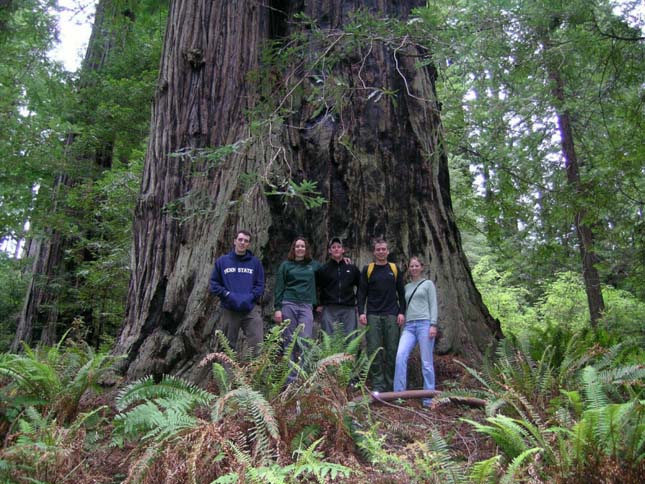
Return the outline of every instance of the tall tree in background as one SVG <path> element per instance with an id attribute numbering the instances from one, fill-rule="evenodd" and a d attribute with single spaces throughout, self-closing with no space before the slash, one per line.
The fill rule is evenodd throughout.
<path id="1" fill-rule="evenodd" d="M 40 341 L 45 344 L 54 344 L 56 340 L 56 326 L 59 320 L 60 291 L 64 290 L 67 283 L 60 280 L 72 270 L 64 265 L 64 256 L 72 241 L 64 236 L 63 230 L 48 226 L 43 237 L 35 237 L 31 239 L 27 253 L 33 259 L 32 276 L 18 324 L 14 341 L 11 347 L 12 351 L 18 351 L 22 342 L 31 343 L 35 327 L 40 330 Z M 108 40 L 111 9 L 113 4 L 112 0 L 103 0 L 97 6 L 97 12 L 83 67 L 87 71 L 100 69 L 109 52 L 112 41 Z M 64 155 L 69 161 L 70 167 L 63 166 L 63 170 L 56 175 L 53 185 L 51 205 L 49 209 L 52 213 L 65 210 L 59 204 L 64 203 L 65 192 L 77 181 L 71 170 L 75 169 L 73 151 L 74 133 L 69 133 L 65 142 L 66 149 Z M 111 161 L 108 155 L 110 140 L 106 140 L 105 145 L 95 157 L 99 166 L 109 168 Z M 76 160 L 76 164 L 84 163 L 83 156 Z M 106 17 L 106 6 L 109 12 Z"/>
<path id="2" fill-rule="evenodd" d="M 536 33 L 541 42 L 544 53 L 543 67 L 551 81 L 552 104 L 556 113 L 560 140 L 566 173 L 567 183 L 573 193 L 580 197 L 589 198 L 585 193 L 586 189 L 581 181 L 580 164 L 576 148 L 575 137 L 572 124 L 572 114 L 568 105 L 568 87 L 558 62 L 554 57 L 560 57 L 560 53 L 553 54 L 558 47 L 554 39 L 557 35 L 557 31 L 566 20 L 556 13 L 550 19 L 550 24 L 537 26 Z M 599 273 L 596 266 L 598 259 L 594 245 L 594 236 L 584 203 L 580 204 L 574 195 L 574 224 L 577 236 L 582 266 L 582 271 L 587 297 L 591 323 L 595 327 L 601 318 L 605 308 L 602 293 Z"/>
<path id="3" fill-rule="evenodd" d="M 481 206 L 486 220 L 496 221 L 501 237 L 489 240 L 494 248 L 498 240 L 507 249 L 503 257 L 515 252 L 525 261 L 535 261 L 531 273 L 528 264 L 517 276 L 540 280 L 572 265 L 566 259 L 579 250 L 592 325 L 597 323 L 603 312 L 600 271 L 604 269 L 606 282 L 626 284 L 638 294 L 640 285 L 632 283 L 644 269 L 635 256 L 643 243 L 636 227 L 642 227 L 642 148 L 643 138 L 640 91 L 643 72 L 643 46 L 638 33 L 613 12 L 609 1 L 579 2 L 492 0 L 462 3 L 459 10 L 447 2 L 434 2 L 436 7 L 421 12 L 430 30 L 441 25 L 447 46 L 442 50 L 450 70 L 464 80 L 459 97 L 447 98 L 464 104 L 467 121 L 464 136 L 457 140 L 462 154 L 482 177 L 487 200 Z M 617 271 L 628 252 L 635 264 Z"/>
<path id="4" fill-rule="evenodd" d="M 131 99 L 125 98 L 123 105 L 113 104 L 108 110 L 105 91 L 119 89 L 114 84 L 105 88 L 105 79 L 116 66 L 122 68 L 118 61 L 126 55 L 127 39 L 131 36 L 137 2 L 125 0 L 102 0 L 97 5 L 92 33 L 80 72 L 76 96 L 76 105 L 67 105 L 66 133 L 52 187 L 47 189 L 48 178 L 43 178 L 37 198 L 38 212 L 32 213 L 27 254 L 33 261 L 31 279 L 11 349 L 17 351 L 22 341 L 31 342 L 34 338 L 45 344 L 54 344 L 62 329 L 67 329 L 75 318 L 92 325 L 93 312 L 79 300 L 79 294 L 86 284 L 86 275 L 78 271 L 81 264 L 96 257 L 88 242 L 99 229 L 102 221 L 92 217 L 97 211 L 93 209 L 81 214 L 79 203 L 73 200 L 84 196 L 73 191 L 86 192 L 101 175 L 112 168 L 117 138 L 133 138 L 137 134 L 136 119 L 126 113 L 128 101 L 135 102 L 140 95 L 132 89 L 129 93 Z M 127 163 L 127 151 L 121 142 L 120 162 Z M 119 126 L 125 117 L 129 117 L 129 126 Z M 135 112 L 145 114 L 145 108 L 137 107 Z M 98 303 L 98 294 L 94 294 L 93 303 Z M 56 139 L 49 141 L 48 146 L 55 145 Z M 145 58 L 140 46 L 139 57 Z M 139 142 L 144 135 L 139 134 Z"/>
<path id="5" fill-rule="evenodd" d="M 176 0 L 171 5 L 141 189 L 134 226 L 134 252 L 127 315 L 116 349 L 127 356 L 124 365 L 129 377 L 172 372 L 196 377 L 196 362 L 213 347 L 212 335 L 218 320 L 217 301 L 207 293 L 208 279 L 214 258 L 228 249 L 238 226 L 254 233 L 254 246 L 266 265 L 269 287 L 279 261 L 285 257 L 291 238 L 302 232 L 313 242 L 316 255 L 322 258 L 328 237 L 342 235 L 353 249 L 352 256 L 360 265 L 371 259 L 370 238 L 383 234 L 390 239 L 393 257 L 401 263 L 414 253 L 426 258 L 439 292 L 442 337 L 439 350 L 460 352 L 476 360 L 499 332 L 474 286 L 452 213 L 447 164 L 434 85 L 435 72 L 431 65 L 419 66 L 415 62 L 426 53 L 397 32 L 396 19 L 406 19 L 411 8 L 425 2 L 370 2 L 369 12 L 357 10 L 365 4 L 357 1 L 298 2 L 268 1 L 217 2 Z M 314 181 L 328 201 L 320 207 L 308 192 Z M 393 27 L 389 34 L 382 30 L 385 23 Z"/>
<path id="6" fill-rule="evenodd" d="M 55 154 L 42 147 L 59 132 L 55 127 L 59 123 L 62 106 L 59 101 L 64 78 L 60 69 L 46 57 L 47 50 L 51 48 L 56 36 L 55 21 L 50 11 L 51 2 L 41 2 L 35 6 L 33 1 L 16 1 L 0 2 L 0 125 L 0 168 L 2 175 L 0 179 L 0 241 L 5 247 L 11 240 L 18 253 L 20 249 L 20 239 L 24 236 L 23 227 L 28 219 L 35 186 L 52 167 Z"/>

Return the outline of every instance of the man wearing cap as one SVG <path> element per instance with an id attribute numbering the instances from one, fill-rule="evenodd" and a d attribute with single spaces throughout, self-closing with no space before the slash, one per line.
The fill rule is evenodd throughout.
<path id="1" fill-rule="evenodd" d="M 345 250 L 340 237 L 332 237 L 328 244 L 328 251 L 330 258 L 316 273 L 316 284 L 319 294 L 319 307 L 317 311 L 321 311 L 321 328 L 329 334 L 333 334 L 334 324 L 342 323 L 344 333 L 349 334 L 357 328 L 356 291 L 359 285 L 360 277 L 360 270 L 344 256 Z"/>
<path id="2" fill-rule="evenodd" d="M 254 356 L 258 354 L 260 344 L 263 338 L 263 323 L 258 305 L 264 290 L 264 269 L 258 258 L 248 249 L 251 239 L 251 234 L 245 230 L 239 230 L 233 242 L 234 246 L 232 251 L 218 258 L 211 274 L 209 288 L 211 292 L 219 297 L 223 308 L 222 318 L 228 339 L 233 350 L 237 351 L 237 342 L 240 329 L 244 332 L 249 348 Z"/>

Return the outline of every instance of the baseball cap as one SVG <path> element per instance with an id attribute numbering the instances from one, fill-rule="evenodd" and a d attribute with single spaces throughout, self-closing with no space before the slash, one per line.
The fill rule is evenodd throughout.
<path id="1" fill-rule="evenodd" d="M 332 248 L 330 247 L 335 243 L 337 243 L 341 245 L 342 246 L 343 244 L 340 238 L 338 237 L 333 237 L 329 240 L 328 247 L 328 248 Z"/>

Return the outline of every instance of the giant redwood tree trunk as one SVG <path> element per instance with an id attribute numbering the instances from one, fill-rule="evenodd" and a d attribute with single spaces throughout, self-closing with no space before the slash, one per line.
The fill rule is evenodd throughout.
<path id="1" fill-rule="evenodd" d="M 438 287 L 441 335 L 438 351 L 455 352 L 476 359 L 499 333 L 499 324 L 490 317 L 473 283 L 451 209 L 447 163 L 434 87 L 435 70 L 414 67 L 422 52 L 402 38 L 393 43 L 366 38 L 350 47 L 341 31 L 355 9 L 369 5 L 371 12 L 403 19 L 419 1 L 390 1 L 212 2 L 208 0 L 177 0 L 172 3 L 153 112 L 149 146 L 134 227 L 133 267 L 127 315 L 115 352 L 127 355 L 123 368 L 131 379 L 146 374 L 176 373 L 199 379 L 195 363 L 213 348 L 213 332 L 218 324 L 218 301 L 208 293 L 208 279 L 214 258 L 229 250 L 237 227 L 252 231 L 254 251 L 264 260 L 269 297 L 277 264 L 285 257 L 292 237 L 302 233 L 311 240 L 317 257 L 323 258 L 327 239 L 334 234 L 345 238 L 357 265 L 371 261 L 370 240 L 381 234 L 389 239 L 393 260 L 402 265 L 413 253 L 423 256 Z M 260 50 L 264 41 L 289 34 L 300 27 L 291 21 L 293 13 L 302 11 L 315 20 L 321 34 L 306 43 L 308 59 L 293 58 L 293 70 L 277 73 L 269 66 L 259 66 Z M 301 202 L 266 196 L 266 185 L 251 174 L 265 175 L 270 179 L 314 180 L 329 202 L 322 207 L 306 211 Z M 347 87 L 341 96 L 324 100 L 308 95 L 323 79 L 335 78 L 335 85 Z M 274 110 L 270 123 L 251 123 L 253 112 L 271 113 L 272 108 L 288 106 L 288 112 Z M 216 147 L 235 145 L 236 152 L 220 158 L 211 155 Z M 334 55 L 336 61 L 325 67 L 325 57 Z M 273 81 L 275 89 L 267 95 L 267 84 Z"/>

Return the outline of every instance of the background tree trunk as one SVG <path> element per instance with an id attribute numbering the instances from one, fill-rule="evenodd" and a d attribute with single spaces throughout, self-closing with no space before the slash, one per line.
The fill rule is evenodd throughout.
<path id="1" fill-rule="evenodd" d="M 585 190 L 580 177 L 580 167 L 575 146 L 570 111 L 566 108 L 565 81 L 557 67 L 547 59 L 545 67 L 549 78 L 552 82 L 551 92 L 554 99 L 554 105 L 557 115 L 559 132 L 566 173 L 567 183 L 578 199 L 573 200 L 574 222 L 581 258 L 583 279 L 587 298 L 591 324 L 595 329 L 602 317 L 605 309 L 599 273 L 596 266 L 598 259 L 594 249 L 594 238 L 592 229 L 586 219 L 586 210 L 579 206 L 585 203 L 578 200 L 584 194 Z M 542 40 L 547 49 L 553 48 L 549 33 L 540 32 Z"/>
<path id="2" fill-rule="evenodd" d="M 299 233 L 309 238 L 317 258 L 324 258 L 327 239 L 334 234 L 343 237 L 359 267 L 371 260 L 370 240 L 379 234 L 389 238 L 392 257 L 401 266 L 414 253 L 424 258 L 438 289 L 441 336 L 437 350 L 457 352 L 476 360 L 501 331 L 486 309 L 473 283 L 452 213 L 447 162 L 434 86 L 436 72 L 431 68 L 415 68 L 420 52 L 404 41 L 398 50 L 378 41 L 338 63 L 332 74 L 351 86 L 342 106 L 322 111 L 302 96 L 288 99 L 292 116 L 262 138 L 251 138 L 251 126 L 245 112 L 259 105 L 258 87 L 248 74 L 257 70 L 260 45 L 272 36 L 284 35 L 294 28 L 288 21 L 294 12 L 303 11 L 323 29 L 341 29 L 351 13 L 366 2 L 336 0 L 323 2 L 216 2 L 200 1 L 176 1 L 171 5 L 140 198 L 134 224 L 133 268 L 126 319 L 115 352 L 128 355 L 123 364 L 129 378 L 172 372 L 198 379 L 201 375 L 195 364 L 212 347 L 219 314 L 217 300 L 208 293 L 208 278 L 215 258 L 230 249 L 237 227 L 247 228 L 254 234 L 252 245 L 265 264 L 269 299 L 277 266 L 286 256 L 291 239 Z M 289 176 L 298 181 L 315 180 L 328 201 L 322 208 L 306 211 L 301 203 L 266 196 L 262 183 L 247 185 L 248 174 L 269 172 L 273 177 Z M 369 2 L 370 10 L 403 19 L 418 2 L 378 2 Z M 203 149 L 233 144 L 248 139 L 238 151 L 215 164 L 204 158 Z M 392 98 L 368 99 L 371 86 L 396 92 Z M 311 75 L 297 72 L 305 90 Z M 311 43 L 313 57 L 322 55 Z"/>
<path id="3" fill-rule="evenodd" d="M 30 257 L 33 257 L 32 276 L 18 322 L 15 336 L 10 351 L 19 351 L 22 342 L 31 343 L 34 338 L 47 345 L 55 344 L 60 332 L 56 330 L 61 323 L 61 314 L 60 307 L 63 303 L 61 293 L 74 277 L 74 268 L 65 262 L 65 251 L 70 248 L 74 241 L 56 228 L 46 228 L 44 235 L 35 237 L 30 244 Z M 82 67 L 80 89 L 93 81 L 92 76 L 101 70 L 106 63 L 115 42 L 114 18 L 122 13 L 118 10 L 118 3 L 113 0 L 102 0 L 97 4 L 94 24 Z M 54 180 L 49 212 L 53 214 L 66 210 L 64 200 L 67 190 L 77 182 L 73 172 L 80 173 L 98 168 L 107 169 L 111 168 L 113 139 L 100 140 L 100 146 L 92 153 L 72 149 L 76 134 L 70 133 L 66 140 L 66 156 L 69 160 L 70 172 L 60 173 Z"/>

